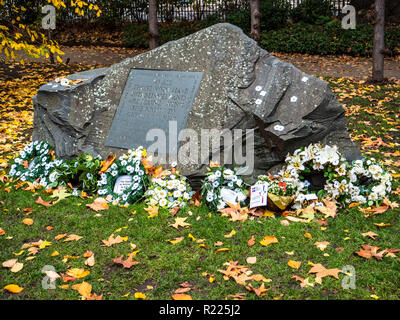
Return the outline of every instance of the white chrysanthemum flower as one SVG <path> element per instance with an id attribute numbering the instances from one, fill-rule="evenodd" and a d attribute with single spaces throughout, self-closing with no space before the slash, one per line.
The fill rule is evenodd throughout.
<path id="1" fill-rule="evenodd" d="M 243 192 L 239 192 L 238 194 L 237 192 L 238 197 L 238 201 L 241 202 L 245 201 L 247 197 Z"/>
<path id="2" fill-rule="evenodd" d="M 226 205 L 224 201 L 221 200 L 221 202 L 220 200 L 217 206 L 218 211 L 219 210 L 224 209 Z"/>
<path id="3" fill-rule="evenodd" d="M 158 196 L 161 198 L 166 198 L 168 194 L 167 191 L 163 190 L 162 190 L 158 192 Z"/>

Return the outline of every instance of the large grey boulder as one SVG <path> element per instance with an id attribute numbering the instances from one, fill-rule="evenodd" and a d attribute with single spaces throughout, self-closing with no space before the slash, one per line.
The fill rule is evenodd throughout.
<path id="1" fill-rule="evenodd" d="M 154 50 L 125 60 L 106 69 L 95 70 L 75 75 L 75 78 L 84 78 L 89 80 L 70 88 L 53 87 L 53 82 L 40 88 L 34 99 L 35 109 L 34 130 L 33 139 L 38 140 L 46 140 L 55 146 L 57 155 L 64 157 L 72 157 L 84 152 L 98 153 L 104 157 L 111 153 L 121 154 L 127 150 L 106 147 L 106 140 L 131 68 L 202 72 L 203 77 L 193 105 L 188 116 L 186 128 L 192 129 L 201 134 L 201 129 L 251 129 L 254 133 L 255 167 L 252 178 L 282 164 L 286 154 L 301 146 L 320 141 L 327 144 L 336 144 L 347 159 L 351 160 L 362 157 L 359 148 L 350 139 L 346 126 L 345 111 L 332 93 L 327 82 L 305 74 L 291 64 L 280 61 L 261 48 L 238 28 L 226 23 L 215 25 L 184 38 L 170 42 Z M 205 166 L 197 163 L 181 165 L 181 173 L 194 177 L 200 177 L 205 171 Z M 211 150 L 215 154 L 221 150 Z"/>

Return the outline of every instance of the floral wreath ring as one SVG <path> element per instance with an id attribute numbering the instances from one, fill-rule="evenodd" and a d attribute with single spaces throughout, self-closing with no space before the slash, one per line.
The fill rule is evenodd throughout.
<path id="1" fill-rule="evenodd" d="M 105 172 L 101 174 L 101 178 L 98 182 L 99 189 L 97 194 L 106 198 L 111 197 L 113 201 L 118 199 L 125 205 L 131 204 L 137 201 L 144 193 L 146 184 L 148 183 L 148 177 L 145 172 L 145 168 L 140 160 L 136 158 L 122 156 L 114 162 Z M 122 192 L 117 193 L 115 189 L 115 185 L 117 181 L 122 176 L 129 176 L 128 186 L 122 190 Z"/>
<path id="2" fill-rule="evenodd" d="M 286 165 L 279 174 L 283 178 L 289 179 L 297 184 L 297 189 L 295 203 L 295 208 L 300 206 L 306 200 L 307 196 L 311 191 L 307 190 L 311 183 L 305 179 L 304 175 L 312 175 L 313 172 L 321 172 L 326 180 L 322 189 L 316 193 L 320 198 L 325 192 L 335 199 L 346 193 L 348 189 L 346 177 L 348 164 L 337 149 L 337 146 L 322 145 L 321 143 L 316 143 L 296 150 L 292 155 L 288 155 L 285 161 Z M 326 187 L 331 185 L 336 187 L 333 193 Z"/>
<path id="3" fill-rule="evenodd" d="M 41 177 L 46 170 L 45 166 L 54 160 L 54 156 L 53 151 L 47 142 L 41 141 L 34 141 L 29 144 L 20 152 L 18 157 L 14 159 L 14 163 L 11 167 L 9 174 L 12 178 L 13 177 L 17 178 L 23 181 L 35 181 L 37 178 Z"/>

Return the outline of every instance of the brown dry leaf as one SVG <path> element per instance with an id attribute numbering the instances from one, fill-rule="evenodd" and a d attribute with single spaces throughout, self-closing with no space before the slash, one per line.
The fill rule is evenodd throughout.
<path id="1" fill-rule="evenodd" d="M 178 206 L 174 208 L 169 211 L 174 217 L 180 209 L 180 207 Z"/>
<path id="2" fill-rule="evenodd" d="M 338 274 L 342 272 L 341 270 L 336 268 L 332 269 L 327 269 L 321 264 L 312 264 L 312 267 L 308 273 L 315 273 L 316 275 L 316 277 L 321 278 L 321 279 L 327 276 L 331 276 L 337 279 L 339 279 Z"/>
<path id="3" fill-rule="evenodd" d="M 131 253 L 126 260 L 123 260 L 123 256 L 122 254 L 119 258 L 113 259 L 112 260 L 117 264 L 121 264 L 124 268 L 129 269 L 134 265 L 140 264 L 139 263 L 138 261 L 133 261 L 133 256 Z"/>
<path id="4" fill-rule="evenodd" d="M 179 230 L 179 226 L 180 227 L 184 228 L 190 226 L 190 224 L 185 222 L 185 221 L 187 218 L 188 217 L 182 218 L 177 217 L 175 220 L 174 224 L 169 224 L 169 226 L 171 226 Z"/>
<path id="5" fill-rule="evenodd" d="M 367 259 L 372 259 L 370 258 L 374 257 L 378 260 L 382 260 L 384 254 L 390 252 L 391 249 L 386 249 L 379 252 L 377 251 L 381 248 L 375 246 L 371 246 L 368 244 L 364 244 L 361 249 L 357 252 L 354 253 L 358 254 L 358 255 Z"/>
<path id="6" fill-rule="evenodd" d="M 90 267 L 93 267 L 95 263 L 95 258 L 93 253 L 91 256 L 87 258 L 87 260 L 83 263 L 86 265 Z"/>
<path id="7" fill-rule="evenodd" d="M 248 257 L 246 260 L 247 263 L 251 264 L 255 264 L 257 260 L 258 259 L 254 256 L 255 257 Z"/>
<path id="8" fill-rule="evenodd" d="M 56 236 L 55 235 L 55 240 L 59 240 L 67 236 L 67 233 L 63 233 L 65 234 L 60 234 Z"/>
<path id="9" fill-rule="evenodd" d="M 192 196 L 191 201 L 190 199 L 190 204 L 194 205 L 196 207 L 200 207 L 201 205 L 201 191 L 200 189 L 196 191 Z"/>
<path id="10" fill-rule="evenodd" d="M 23 267 L 23 263 L 20 263 L 18 262 L 16 263 L 12 266 L 10 270 L 11 272 L 16 273 L 20 271 Z"/>
<path id="11" fill-rule="evenodd" d="M 362 234 L 363 237 L 369 237 L 374 240 L 375 240 L 378 235 L 379 234 L 374 233 L 376 232 L 370 231 L 369 232 L 363 233 Z"/>
<path id="12" fill-rule="evenodd" d="M 250 247 L 254 245 L 255 243 L 255 239 L 253 234 L 249 240 L 248 239 L 247 245 Z"/>
<path id="13" fill-rule="evenodd" d="M 327 241 L 323 241 L 321 242 L 315 242 L 314 245 L 315 245 L 322 251 L 324 251 L 326 247 L 331 243 Z"/>
<path id="14" fill-rule="evenodd" d="M 230 221 L 243 221 L 247 220 L 249 212 L 249 210 L 247 207 L 241 208 L 240 203 L 234 204 L 227 202 L 229 208 L 228 208 L 217 210 L 222 213 L 221 216 L 229 216 L 231 217 Z"/>
<path id="15" fill-rule="evenodd" d="M 91 257 L 94 253 L 92 251 L 88 250 L 83 254 L 83 257 L 87 258 Z"/>
<path id="16" fill-rule="evenodd" d="M 185 287 L 177 289 L 174 293 L 176 294 L 180 294 L 185 293 L 190 291 L 192 289 L 189 287 Z"/>
<path id="17" fill-rule="evenodd" d="M 214 243 L 214 246 L 219 247 L 217 246 L 222 246 L 223 244 L 223 242 L 219 241 L 218 241 Z"/>
<path id="18" fill-rule="evenodd" d="M 325 215 L 325 218 L 331 217 L 334 218 L 337 214 L 337 208 L 336 203 L 335 201 L 331 201 L 327 199 L 323 199 L 322 201 L 324 202 L 325 206 L 316 206 L 315 209 L 319 211 Z"/>
<path id="19" fill-rule="evenodd" d="M 279 222 L 281 223 L 280 224 L 284 226 L 289 226 L 290 222 L 287 220 L 283 220 Z"/>
<path id="20" fill-rule="evenodd" d="M 11 268 L 17 263 L 18 259 L 12 259 L 8 260 L 2 263 L 2 266 L 5 268 Z"/>
<path id="21" fill-rule="evenodd" d="M 300 284 L 301 289 L 302 288 L 309 287 L 313 287 L 314 285 L 313 283 L 309 282 L 309 279 L 307 278 L 305 279 L 296 275 L 294 275 L 290 278 L 296 279 L 294 280 L 302 282 Z"/>
<path id="22" fill-rule="evenodd" d="M 93 203 L 89 204 L 86 204 L 86 206 L 92 209 L 97 212 L 100 211 L 109 209 L 109 207 L 106 199 L 100 197 L 100 198 L 95 199 Z"/>
<path id="23" fill-rule="evenodd" d="M 117 244 L 127 240 L 127 237 L 124 237 L 124 238 L 119 235 L 118 236 L 114 238 L 114 234 L 111 234 L 108 239 L 109 240 L 103 240 L 101 241 L 105 244 L 104 245 L 109 247 L 115 244 Z"/>
<path id="24" fill-rule="evenodd" d="M 238 293 L 234 295 L 228 295 L 227 298 L 232 298 L 232 300 L 245 300 L 245 293 Z"/>
<path id="25" fill-rule="evenodd" d="M 259 288 L 255 288 L 250 284 L 245 288 L 249 290 L 249 291 L 253 291 L 257 296 L 264 296 L 266 292 L 268 289 L 265 288 L 264 284 L 263 282 Z"/>
<path id="26" fill-rule="evenodd" d="M 74 234 L 70 234 L 72 235 L 68 235 L 68 237 L 62 242 L 77 241 L 83 238 L 84 237 Z"/>
<path id="27" fill-rule="evenodd" d="M 108 169 L 113 163 L 116 157 L 115 155 L 109 155 L 105 161 L 102 161 L 101 166 L 101 168 L 99 172 L 100 174 L 106 172 Z"/>
<path id="28" fill-rule="evenodd" d="M 47 202 L 42 199 L 40 195 L 38 199 L 36 202 L 37 203 L 46 207 L 50 207 L 52 206 L 51 201 L 49 201 Z"/>

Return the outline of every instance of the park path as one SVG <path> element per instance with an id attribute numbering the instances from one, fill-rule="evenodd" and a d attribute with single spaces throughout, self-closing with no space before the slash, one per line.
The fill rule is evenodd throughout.
<path id="1" fill-rule="evenodd" d="M 372 69 L 372 58 L 365 58 L 346 56 L 323 56 L 299 54 L 271 53 L 281 60 L 292 63 L 301 70 L 306 73 L 316 76 L 347 77 L 351 77 L 359 80 L 366 79 L 371 75 Z M 134 56 L 146 51 L 136 49 L 101 47 L 84 47 L 62 47 L 65 53 L 65 57 L 69 57 L 73 63 L 83 63 L 91 65 L 103 65 L 107 66 L 119 62 L 125 58 Z M 385 77 L 400 80 L 400 57 L 395 58 L 389 58 L 385 59 Z"/>
<path id="2" fill-rule="evenodd" d="M 300 54 L 270 53 L 282 60 L 293 64 L 305 73 L 316 76 L 324 76 L 353 78 L 357 80 L 365 80 L 371 75 L 372 69 L 372 58 L 365 58 L 346 56 L 324 56 Z M 145 52 L 147 50 L 113 47 L 89 46 L 80 46 L 68 47 L 64 46 L 60 48 L 65 52 L 63 59 L 65 62 L 69 57 L 71 63 L 80 63 L 95 66 L 107 66 L 119 62 L 128 57 L 132 57 L 138 54 Z M 400 56 L 385 59 L 385 77 L 390 78 L 394 78 L 400 82 Z"/>

